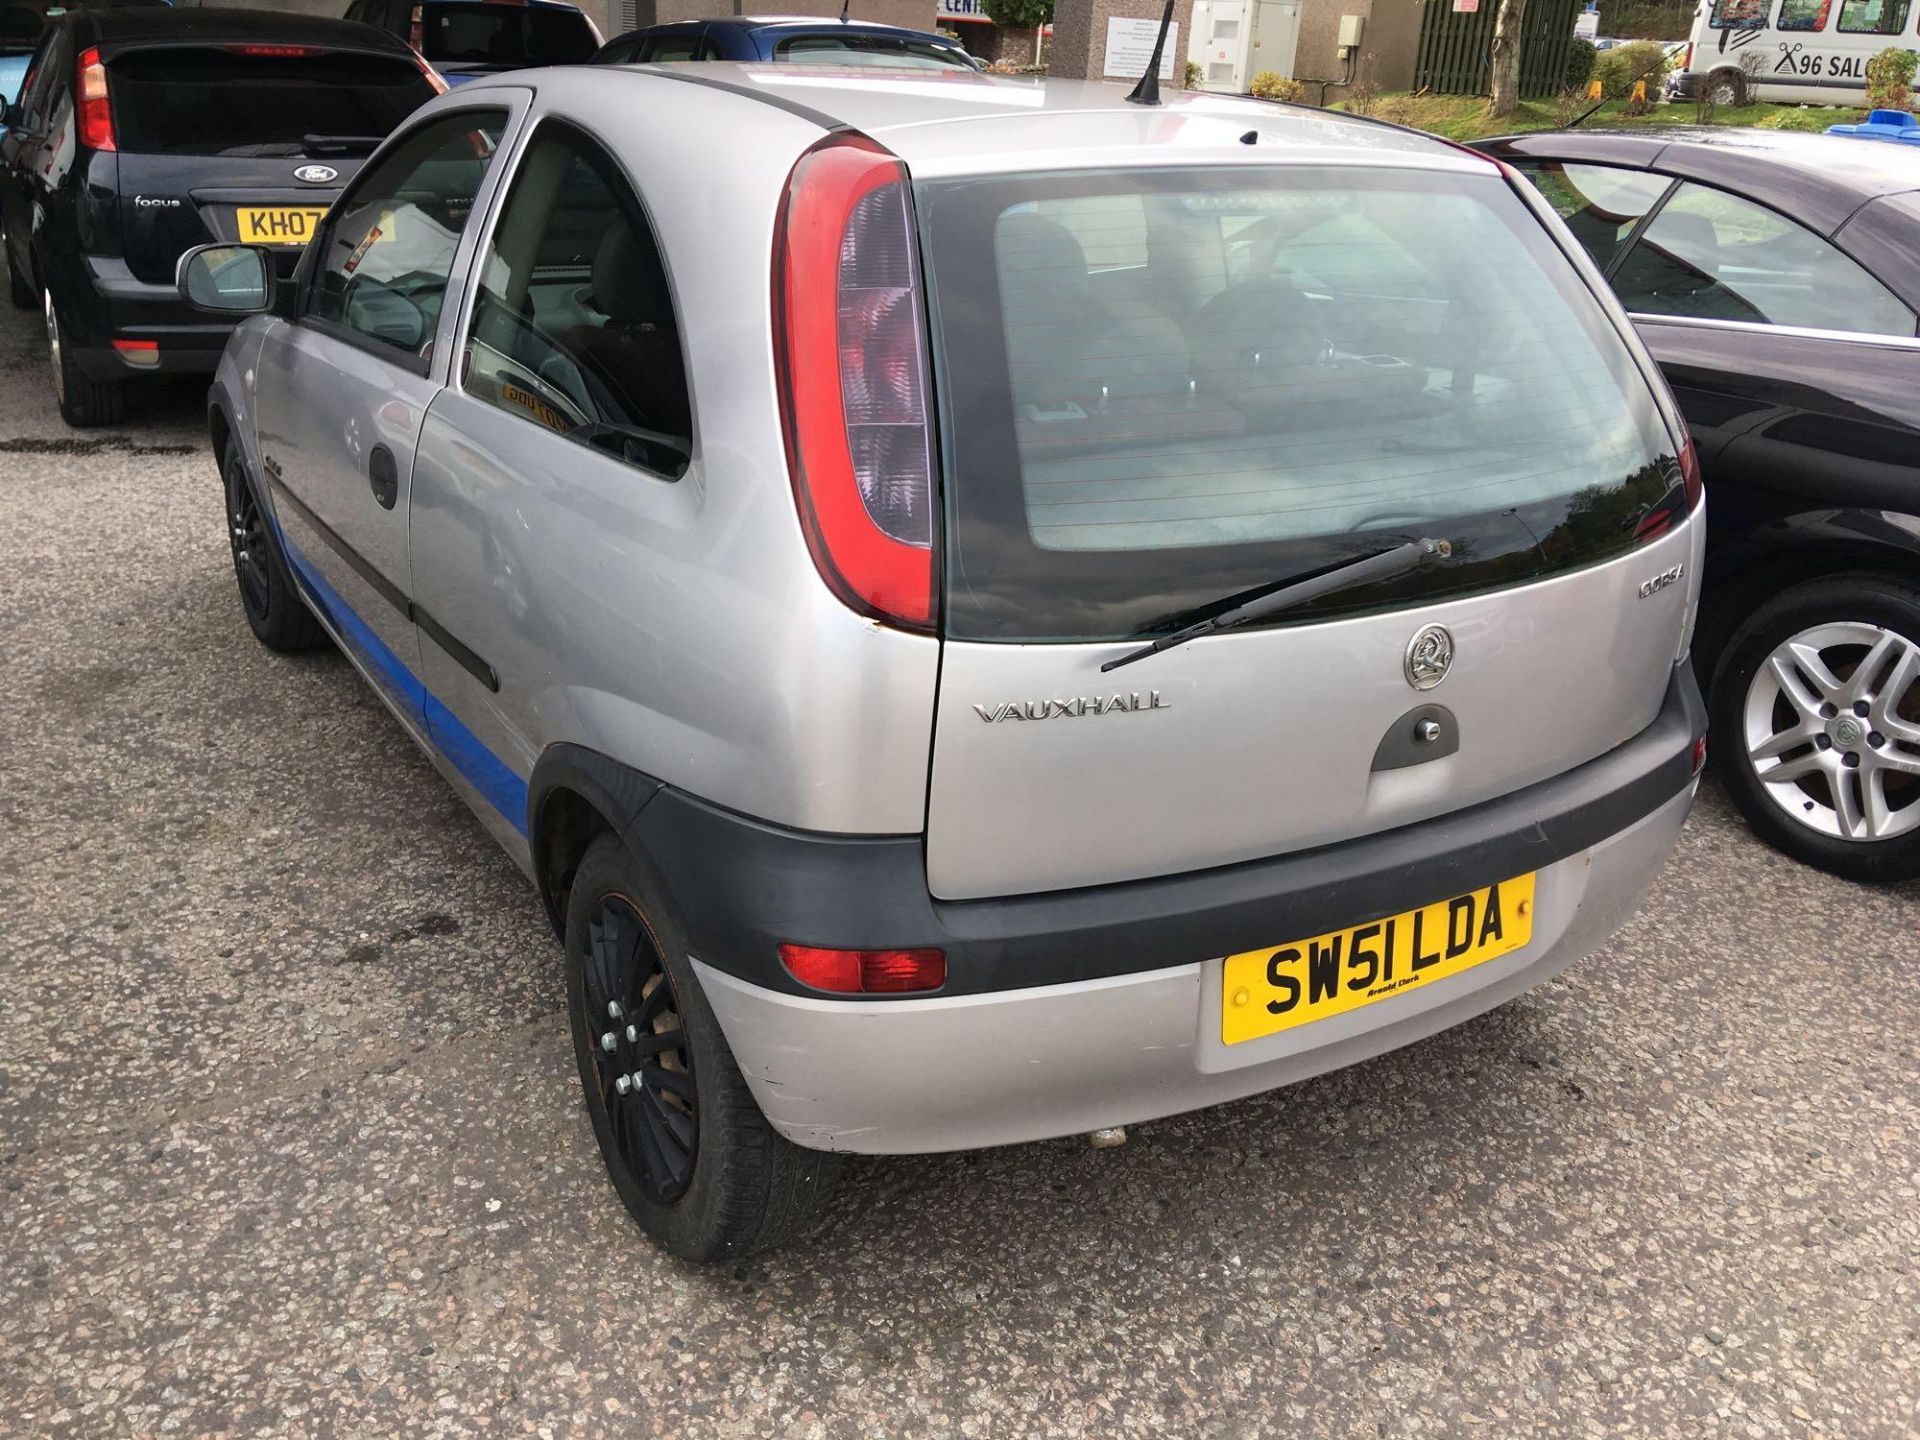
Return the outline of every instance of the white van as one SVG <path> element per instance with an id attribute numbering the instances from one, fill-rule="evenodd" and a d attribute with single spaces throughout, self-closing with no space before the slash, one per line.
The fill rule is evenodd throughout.
<path id="1" fill-rule="evenodd" d="M 1866 63 L 1876 53 L 1893 45 L 1918 50 L 1914 0 L 1706 0 L 1696 12 L 1687 49 L 1668 85 L 1672 97 L 1691 99 L 1706 85 L 1719 105 L 1738 105 L 1755 101 L 1862 106 L 1866 104 Z"/>

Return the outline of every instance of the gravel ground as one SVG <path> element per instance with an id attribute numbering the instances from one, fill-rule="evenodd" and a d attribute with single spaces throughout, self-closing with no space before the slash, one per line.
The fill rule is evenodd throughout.
<path id="1" fill-rule="evenodd" d="M 698 1271 L 661 1258 L 626 1223 L 603 1179 L 567 1052 L 559 958 L 530 892 L 338 655 L 284 660 L 253 643 L 235 599 L 196 384 L 159 390 L 114 434 L 77 436 L 55 418 L 33 328 L 9 311 L 0 327 L 0 897 L 0 1436 L 671 1435 L 1902 1436 L 1920 1426 L 1920 888 L 1861 890 L 1797 867 L 1761 847 L 1710 788 L 1647 907 L 1606 952 L 1499 1013 L 1371 1063 L 1263 1098 L 1142 1127 L 1116 1152 L 1067 1141 L 966 1155 L 859 1164 L 825 1227 L 791 1250 L 730 1270 Z"/>

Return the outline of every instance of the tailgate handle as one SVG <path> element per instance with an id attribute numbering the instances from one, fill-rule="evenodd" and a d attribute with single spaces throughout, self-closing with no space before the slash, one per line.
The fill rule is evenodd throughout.
<path id="1" fill-rule="evenodd" d="M 370 488 L 378 503 L 385 509 L 392 510 L 397 502 L 398 488 L 398 468 L 392 452 L 383 445 L 376 445 L 371 451 L 368 464 Z"/>

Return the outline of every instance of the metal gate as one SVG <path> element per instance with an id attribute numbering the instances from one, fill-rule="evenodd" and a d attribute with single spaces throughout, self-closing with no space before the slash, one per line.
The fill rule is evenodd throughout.
<path id="1" fill-rule="evenodd" d="M 1500 0 L 1480 0 L 1477 10 L 1456 10 L 1445 0 L 1426 0 L 1415 85 L 1441 94 L 1488 94 L 1495 22 Z M 1522 27 L 1520 95 L 1528 99 L 1551 96 L 1561 88 L 1581 0 L 1529 0 Z"/>

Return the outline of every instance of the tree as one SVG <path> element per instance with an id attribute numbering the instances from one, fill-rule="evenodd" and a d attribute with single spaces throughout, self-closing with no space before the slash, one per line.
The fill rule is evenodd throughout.
<path id="1" fill-rule="evenodd" d="M 1509 117 L 1517 109 L 1523 24 L 1527 0 L 1500 0 L 1491 53 L 1490 115 L 1497 118 Z"/>
<path id="2" fill-rule="evenodd" d="M 1054 0 L 983 0 L 983 8 L 989 19 L 1003 29 L 1028 30 L 1049 24 L 1053 21 Z"/>

